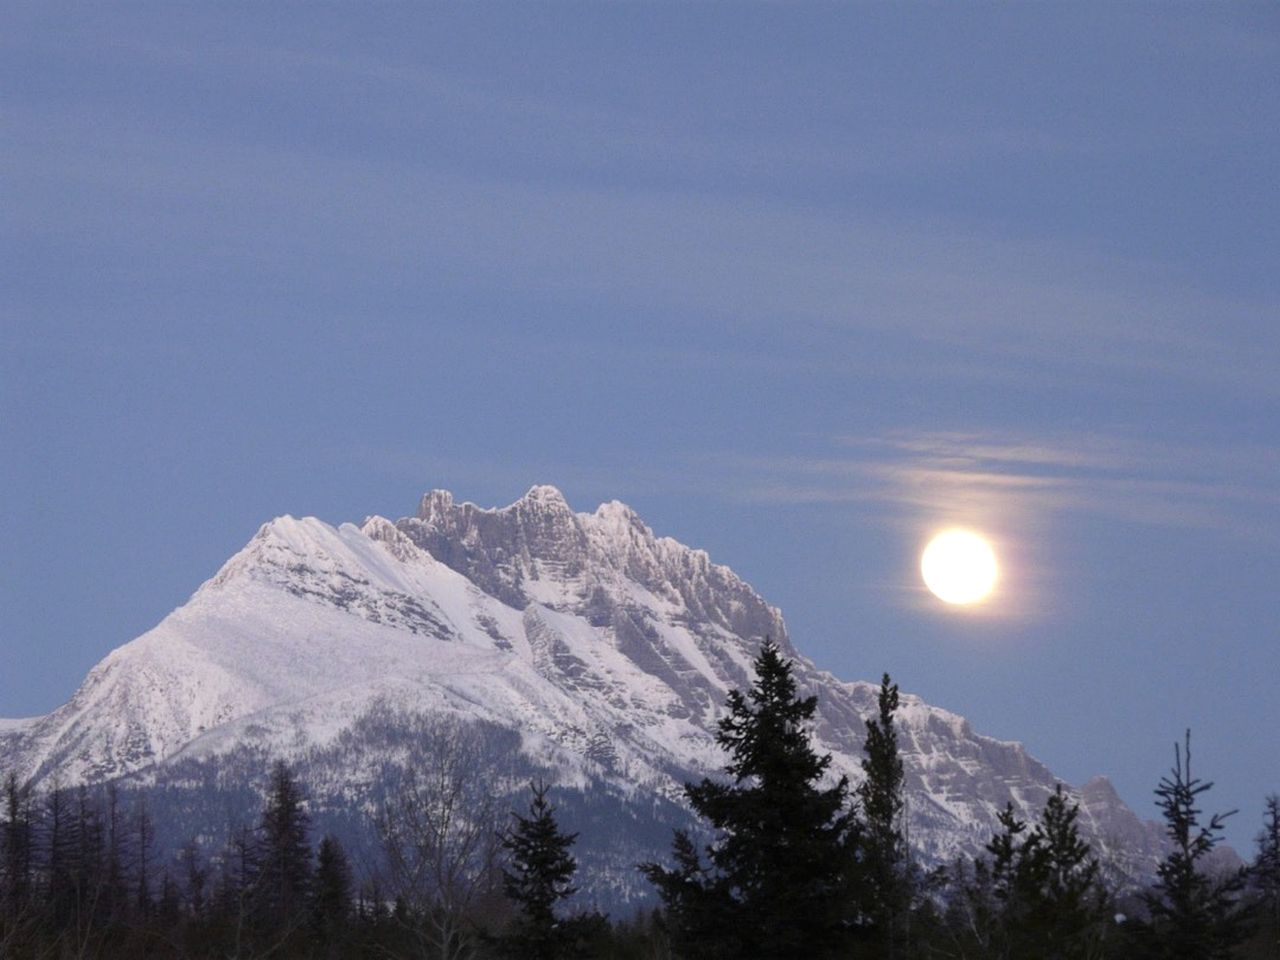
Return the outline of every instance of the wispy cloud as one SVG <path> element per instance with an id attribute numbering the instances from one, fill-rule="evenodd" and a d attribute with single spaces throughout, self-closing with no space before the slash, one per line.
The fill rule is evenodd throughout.
<path id="1" fill-rule="evenodd" d="M 764 458 L 741 463 L 739 468 L 758 477 L 745 495 L 758 500 L 804 503 L 877 503 L 886 522 L 967 523 L 1007 529 L 1019 522 L 1041 523 L 1071 515 L 1087 515 L 1174 527 L 1204 529 L 1247 538 L 1278 536 L 1280 493 L 1273 480 L 1280 474 L 1280 452 L 1270 447 L 1216 447 L 1210 443 L 1178 445 L 1119 435 L 1084 434 L 1046 439 L 987 432 L 904 432 L 836 438 L 831 456 Z"/>
<path id="2" fill-rule="evenodd" d="M 460 169 L 445 157 L 229 139 L 119 116 L 105 122 L 90 108 L 14 106 L 9 115 L 24 144 L 11 170 L 20 181 L 13 228 L 39 238 L 60 222 L 107 248 L 133 251 L 128 263 L 168 264 L 194 252 L 183 268 L 221 276 L 234 273 L 314 287 L 317 276 L 332 277 L 347 291 L 369 282 L 410 290 L 440 282 L 608 309 L 615 316 L 696 317 L 701 328 L 759 332 L 760 353 L 784 363 L 800 341 L 807 364 L 887 369 L 896 364 L 971 380 L 1090 384 L 1134 373 L 1181 385 L 1273 400 L 1280 392 L 1274 369 L 1280 346 L 1274 303 L 1235 299 L 1190 288 L 1168 269 L 1055 241 L 1011 240 L 971 222 L 926 222 L 783 202 L 775 196 L 731 196 L 709 186 L 710 176 L 659 187 L 640 178 L 563 178 Z M 411 85 L 444 98 L 485 96 L 447 78 L 414 76 Z M 484 102 L 475 111 L 500 117 L 519 107 Z M 555 129 L 591 127 L 560 116 Z M 393 74 L 387 84 L 411 82 Z"/>
<path id="3" fill-rule="evenodd" d="M 1142 537 L 1133 525 L 1192 531 L 1232 540 L 1280 544 L 1280 492 L 1273 481 L 1280 472 L 1280 452 L 1273 449 L 1161 443 L 1118 434 L 1013 435 L 996 431 L 936 432 L 906 430 L 879 435 L 834 438 L 820 456 L 728 458 L 719 467 L 734 482 L 721 484 L 727 495 L 747 502 L 811 507 L 893 529 L 904 542 L 923 546 L 928 537 L 947 525 L 976 529 L 995 542 L 1002 568 L 1002 587 L 993 601 L 964 611 L 969 616 L 1028 622 L 1050 615 L 1065 598 L 1060 583 L 1066 556 L 1076 548 L 1073 527 L 1093 520 Z M 875 588 L 912 609 L 936 610 L 911 567 L 905 566 Z"/>

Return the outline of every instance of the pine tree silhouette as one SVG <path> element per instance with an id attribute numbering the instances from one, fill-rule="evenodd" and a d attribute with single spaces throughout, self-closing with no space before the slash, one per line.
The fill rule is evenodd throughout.
<path id="1" fill-rule="evenodd" d="M 255 878 L 255 910 L 266 925 L 275 930 L 287 930 L 299 928 L 305 920 L 312 875 L 312 856 L 309 837 L 310 820 L 304 806 L 302 791 L 284 761 L 279 760 L 273 765 L 267 799 L 259 828 L 258 874 Z"/>
<path id="2" fill-rule="evenodd" d="M 1206 858 L 1220 841 L 1224 820 L 1236 811 L 1212 815 L 1207 825 L 1202 825 L 1198 798 L 1214 785 L 1194 777 L 1191 770 L 1190 733 L 1188 729 L 1182 749 L 1175 743 L 1175 764 L 1170 774 L 1162 779 L 1155 792 L 1165 820 L 1167 836 L 1173 849 L 1157 868 L 1158 882 L 1145 898 L 1151 921 L 1140 929 L 1143 946 L 1151 956 L 1173 960 L 1215 960 L 1230 957 L 1233 948 L 1245 935 L 1239 901 L 1245 880 L 1242 871 L 1218 878 L 1209 873 Z"/>
<path id="3" fill-rule="evenodd" d="M 509 855 L 509 868 L 503 868 L 503 885 L 506 895 L 519 907 L 520 917 L 503 943 L 510 955 L 535 960 L 552 960 L 565 954 L 569 938 L 568 927 L 556 914 L 556 905 L 577 891 L 570 883 L 578 865 L 569 851 L 578 835 L 561 833 L 554 816 L 555 811 L 547 798 L 549 786 L 540 780 L 529 784 L 532 796 L 526 817 L 513 812 L 514 826 L 503 835 L 502 845 Z"/>
<path id="4" fill-rule="evenodd" d="M 1040 863 L 1037 872 L 1039 881 L 1033 918 L 1033 930 L 1040 956 L 1047 960 L 1070 960 L 1097 956 L 1104 935 L 1110 903 L 1109 897 L 1101 881 L 1099 863 L 1091 854 L 1091 847 L 1078 834 L 1079 804 L 1069 804 L 1062 785 L 1058 784 L 1053 795 L 1049 796 L 1036 829 Z"/>
<path id="5" fill-rule="evenodd" d="M 911 896 L 907 871 L 907 849 L 902 829 L 904 768 L 899 752 L 894 716 L 900 704 L 899 687 L 884 673 L 877 699 L 877 716 L 867 720 L 862 767 L 866 777 L 856 790 L 865 823 L 861 849 L 866 903 L 862 909 L 871 921 L 871 934 L 876 954 L 888 958 L 903 956 L 910 950 L 906 938 Z"/>
<path id="6" fill-rule="evenodd" d="M 326 834 L 322 839 L 318 850 L 310 906 L 312 938 L 316 946 L 315 956 L 337 960 L 344 956 L 345 942 L 348 934 L 351 911 L 353 882 L 350 864 L 341 844 L 334 836 Z"/>
<path id="7" fill-rule="evenodd" d="M 830 755 L 819 756 L 811 746 L 809 728 L 817 697 L 799 698 L 791 666 L 772 641 L 766 640 L 755 662 L 756 679 L 749 692 L 730 691 L 727 714 L 720 722 L 717 740 L 730 756 L 725 769 L 733 782 L 706 780 L 685 787 L 690 805 L 717 833 L 707 850 L 707 866 L 689 835 L 678 832 L 674 845 L 675 869 L 649 863 L 642 868 L 666 904 L 676 947 L 687 957 L 813 958 L 838 955 L 847 941 L 846 913 L 849 877 L 859 832 L 848 804 L 849 790 L 846 777 L 825 788 L 820 785 L 831 762 Z"/>

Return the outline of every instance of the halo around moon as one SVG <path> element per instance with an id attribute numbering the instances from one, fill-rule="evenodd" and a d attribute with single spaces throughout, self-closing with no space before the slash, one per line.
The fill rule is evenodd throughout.
<path id="1" fill-rule="evenodd" d="M 968 530 L 952 529 L 938 534 L 932 538 L 921 556 L 920 569 L 925 584 L 934 595 L 948 604 L 965 605 L 977 603 L 988 597 L 994 588 L 998 577 L 998 567 L 993 549 L 984 538 Z"/>

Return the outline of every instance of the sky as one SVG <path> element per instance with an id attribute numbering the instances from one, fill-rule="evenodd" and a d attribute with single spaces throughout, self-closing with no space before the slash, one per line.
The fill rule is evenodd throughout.
<path id="1" fill-rule="evenodd" d="M 977 731 L 1021 742 L 1069 783 L 1106 773 L 1137 812 L 1155 818 L 1153 790 L 1188 727 L 1209 810 L 1237 808 L 1228 839 L 1248 854 L 1266 795 L 1280 784 L 1280 7 L 1258 4 L 111 4 L 8 3 L 0 17 L 0 197 L 0 717 L 43 714 L 65 701 L 101 656 L 156 624 L 275 515 L 315 515 L 331 523 L 410 515 L 428 488 L 493 507 L 550 482 L 580 511 L 615 498 L 632 505 L 655 531 L 709 551 L 782 609 L 796 647 L 839 678 L 876 680 L 886 669 L 907 690 L 968 717 Z M 921 587 L 916 560 L 930 533 L 957 524 L 985 533 L 1002 565 L 996 595 L 978 608 L 947 608 Z"/>

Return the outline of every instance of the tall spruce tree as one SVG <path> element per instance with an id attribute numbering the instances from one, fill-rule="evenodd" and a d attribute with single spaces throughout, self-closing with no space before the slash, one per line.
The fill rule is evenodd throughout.
<path id="1" fill-rule="evenodd" d="M 280 759 L 273 765 L 267 799 L 259 828 L 258 874 L 255 880 L 255 905 L 262 920 L 273 929 L 282 931 L 300 928 L 305 920 L 312 875 L 312 856 L 309 837 L 310 820 L 305 808 L 302 791 L 285 762 Z"/>
<path id="2" fill-rule="evenodd" d="M 315 957 L 339 959 L 346 954 L 352 907 L 353 878 L 350 864 L 341 843 L 330 833 L 322 838 L 318 851 L 310 905 L 312 938 L 316 948 L 314 953 Z"/>
<path id="3" fill-rule="evenodd" d="M 1034 926 L 1039 891 L 1045 876 L 1045 861 L 1039 832 L 1028 830 L 1028 822 L 1018 819 L 1010 802 L 997 816 L 1000 829 L 986 846 L 989 858 L 990 893 L 993 901 L 989 914 L 991 922 L 984 947 L 986 954 L 994 960 L 1035 955 L 1032 951 L 1035 945 Z"/>
<path id="4" fill-rule="evenodd" d="M 504 893 L 519 907 L 519 919 L 504 940 L 504 946 L 510 955 L 531 960 L 550 960 L 566 955 L 569 938 L 569 928 L 556 916 L 556 905 L 576 891 L 571 882 L 578 865 L 569 851 L 578 834 L 563 834 L 555 820 L 554 809 L 547 798 L 549 786 L 540 780 L 529 784 L 532 795 L 527 816 L 513 812 L 514 825 L 503 835 L 502 844 L 509 857 L 509 868 L 503 868 Z"/>
<path id="5" fill-rule="evenodd" d="M 766 640 L 754 664 L 756 680 L 747 694 L 730 691 L 727 715 L 720 721 L 717 740 L 729 755 L 729 783 L 706 780 L 685 787 L 690 805 L 716 832 L 706 850 L 707 866 L 689 835 L 676 834 L 673 869 L 650 863 L 641 867 L 659 892 L 668 911 L 675 948 L 685 957 L 815 958 L 846 955 L 848 880 L 860 830 L 850 806 L 847 778 L 821 786 L 832 757 L 814 752 L 808 727 L 816 707 L 816 697 L 799 698 L 791 666 L 771 640 Z"/>
<path id="6" fill-rule="evenodd" d="M 1110 899 L 1100 876 L 1100 865 L 1092 855 L 1090 845 L 1080 837 L 1078 828 L 1079 804 L 1070 803 L 1059 783 L 1048 799 L 1035 830 L 1038 841 L 1039 864 L 1036 873 L 1040 882 L 1036 895 L 1033 930 L 1038 943 L 1039 956 L 1047 960 L 1074 960 L 1097 956 L 1106 933 Z"/>
<path id="7" fill-rule="evenodd" d="M 900 702 L 899 689 L 884 673 L 877 699 L 877 716 L 866 720 L 865 755 L 861 764 L 866 779 L 856 789 L 865 823 L 861 847 L 864 883 L 859 886 L 865 893 L 863 911 L 871 925 L 870 935 L 878 955 L 890 958 L 906 955 L 910 950 L 907 939 L 911 900 L 907 848 L 902 827 L 904 768 L 899 752 L 895 716 Z"/>
<path id="8" fill-rule="evenodd" d="M 1188 729 L 1182 749 L 1175 743 L 1175 763 L 1170 775 L 1163 778 L 1155 791 L 1164 819 L 1171 851 L 1157 867 L 1158 882 L 1145 898 L 1150 915 L 1149 922 L 1140 928 L 1141 945 L 1148 955 L 1166 960 L 1225 960 L 1245 935 L 1240 899 L 1245 880 L 1242 871 L 1215 877 L 1206 859 L 1220 841 L 1225 819 L 1236 811 L 1212 815 L 1208 823 L 1202 825 L 1198 798 L 1214 785 L 1194 777 L 1191 768 L 1190 733 Z"/>

